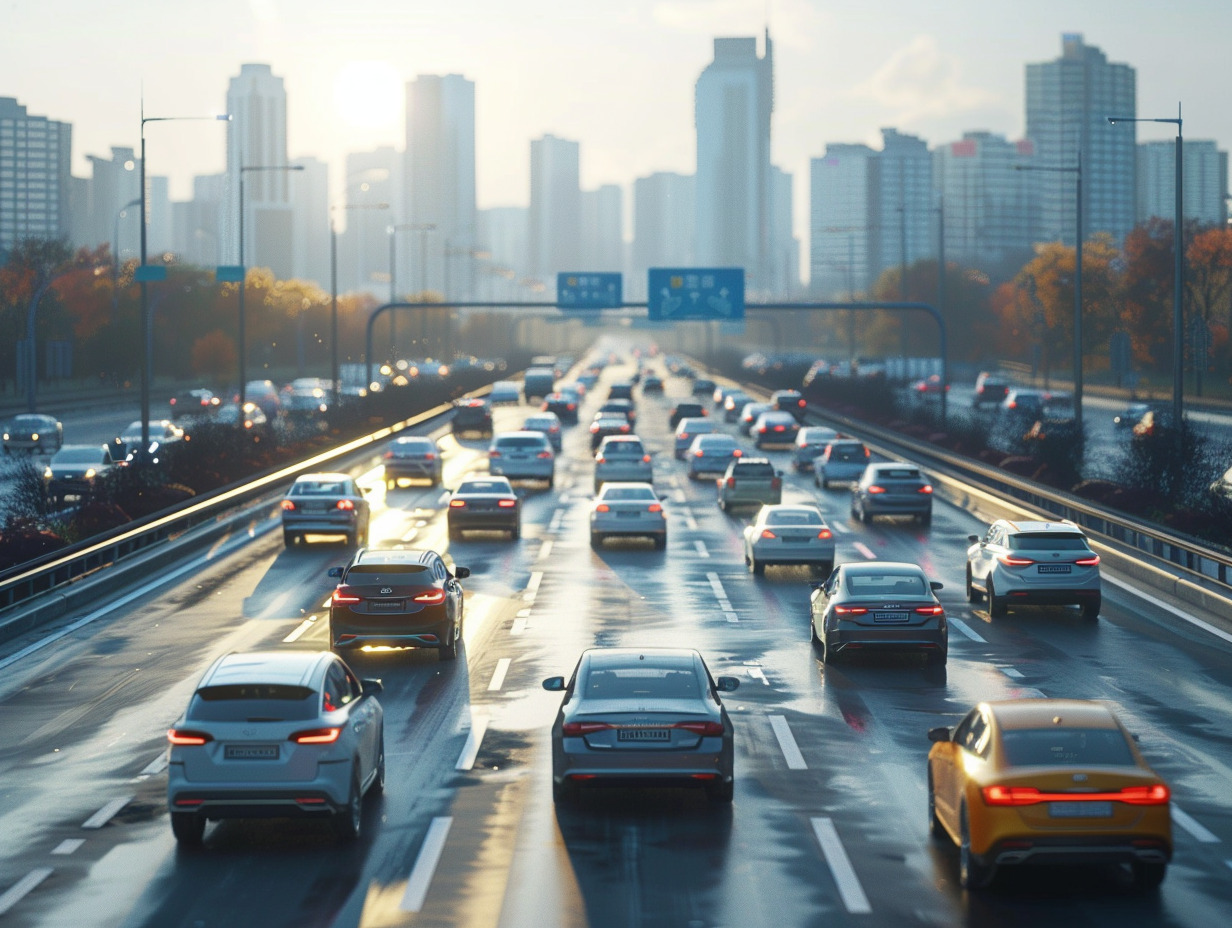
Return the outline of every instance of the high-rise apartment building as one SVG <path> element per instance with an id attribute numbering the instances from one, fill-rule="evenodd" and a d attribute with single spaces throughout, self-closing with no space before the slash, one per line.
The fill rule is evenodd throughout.
<path id="1" fill-rule="evenodd" d="M 608 272 L 622 272 L 624 261 L 623 222 L 623 190 L 618 184 L 606 184 L 595 190 L 581 191 L 581 236 L 579 262 L 579 270 Z"/>
<path id="2" fill-rule="evenodd" d="M 529 272 L 546 283 L 554 283 L 557 272 L 580 269 L 581 193 L 579 184 L 580 164 L 580 147 L 578 142 L 559 138 L 549 134 L 531 142 L 530 177 L 530 205 L 528 217 L 529 257 Z"/>
<path id="3" fill-rule="evenodd" d="M 515 299 L 518 287 L 518 280 L 528 272 L 528 208 L 516 206 L 486 208 L 478 211 L 478 225 L 479 247 L 489 255 L 488 261 L 484 264 L 477 292 L 483 300 Z"/>
<path id="4" fill-rule="evenodd" d="M 793 176 L 773 165 L 771 171 L 772 191 L 771 206 L 770 261 L 770 274 L 767 292 L 773 298 L 787 298 L 798 294 L 801 284 L 799 272 L 799 242 L 794 235 L 793 224 Z"/>
<path id="5" fill-rule="evenodd" d="M 1203 225 L 1224 225 L 1227 220 L 1228 156 L 1226 151 L 1219 151 L 1214 141 L 1184 139 L 1183 147 L 1182 203 L 1185 221 L 1195 221 Z M 1137 199 L 1136 218 L 1140 223 L 1156 216 L 1172 220 L 1175 216 L 1175 140 L 1162 140 L 1139 143 L 1137 151 Z"/>
<path id="6" fill-rule="evenodd" d="M 695 204 L 695 257 L 698 265 L 744 267 L 748 290 L 766 292 L 772 279 L 771 242 L 771 117 L 773 109 L 773 49 L 768 30 L 765 35 L 763 56 L 758 58 L 756 38 L 715 38 L 714 59 L 700 74 L 695 87 L 695 117 L 697 157 Z"/>
<path id="7" fill-rule="evenodd" d="M 248 170 L 243 172 L 245 211 L 243 228 L 245 255 L 239 255 L 239 191 L 242 168 L 274 168 L 290 165 L 287 155 L 286 93 L 282 78 L 274 76 L 269 65 L 250 63 L 241 66 L 240 74 L 230 80 L 226 112 L 231 116 L 227 133 L 227 171 L 230 189 L 224 205 L 224 253 L 247 266 L 270 267 L 279 277 L 290 277 L 293 270 L 293 236 L 290 198 L 291 172 L 283 170 Z"/>
<path id="8" fill-rule="evenodd" d="M 1062 55 L 1057 60 L 1026 65 L 1026 135 L 1035 145 L 1038 166 L 1058 168 L 1076 167 L 1082 158 L 1085 237 L 1108 232 L 1119 245 L 1135 223 L 1136 123 L 1107 124 L 1107 116 L 1136 116 L 1136 74 L 1128 64 L 1109 63 L 1103 51 L 1085 44 L 1081 35 L 1067 34 L 1062 37 Z M 1076 213 L 1074 177 L 1064 172 L 1041 172 L 1038 185 L 1041 213 L 1039 235 L 1045 240 L 1059 240 L 1071 245 L 1076 241 Z"/>
<path id="9" fill-rule="evenodd" d="M 382 146 L 371 151 L 347 154 L 345 165 L 345 187 L 335 203 L 332 217 L 335 227 L 346 231 L 339 243 L 339 265 L 340 289 L 344 291 L 368 291 L 384 301 L 389 298 L 391 243 L 394 249 L 392 255 L 398 263 L 394 284 L 400 296 L 440 287 L 440 277 L 434 282 L 424 280 L 422 254 L 432 254 L 425 248 L 431 243 L 408 231 L 388 231 L 402 224 L 398 219 L 403 198 L 402 186 L 403 178 L 401 156 L 393 146 Z M 407 260 L 408 254 L 414 254 L 416 260 L 412 263 Z"/>
<path id="10" fill-rule="evenodd" d="M 625 295 L 631 299 L 646 299 L 647 272 L 650 267 L 694 267 L 695 185 L 693 176 L 669 172 L 657 172 L 634 181 L 633 196 L 633 239 L 630 279 L 625 282 Z"/>
<path id="11" fill-rule="evenodd" d="M 110 157 L 87 155 L 91 168 L 90 176 L 86 179 L 87 201 L 87 215 L 79 233 L 78 246 L 95 247 L 103 243 L 110 243 L 112 253 L 124 261 L 132 259 L 140 260 L 140 212 L 138 207 L 130 205 L 140 199 L 140 161 L 133 148 L 112 146 Z M 156 249 L 150 247 L 149 251 L 152 255 Z"/>
<path id="12" fill-rule="evenodd" d="M 1033 166 L 1035 161 L 1034 145 L 1028 140 L 1010 141 L 1003 136 L 983 131 L 965 132 L 961 140 L 939 146 L 933 153 L 934 185 L 941 195 L 945 221 L 946 262 L 957 262 L 990 273 L 1019 266 L 1030 259 L 1032 246 L 1038 239 L 1038 212 L 1035 188 L 1043 173 L 1018 169 Z"/>
<path id="13" fill-rule="evenodd" d="M 874 278 L 890 268 L 909 268 L 920 260 L 935 259 L 938 199 L 933 187 L 931 155 L 925 142 L 917 137 L 886 128 L 882 130 L 883 147 L 873 163 L 871 191 L 873 210 L 870 232 L 870 248 Z"/>
<path id="14" fill-rule="evenodd" d="M 872 278 L 872 256 L 869 248 L 876 222 L 872 197 L 874 170 L 878 153 L 867 145 L 832 143 L 827 146 L 823 155 L 810 161 L 810 291 L 815 297 L 851 299 L 870 290 Z"/>
<path id="15" fill-rule="evenodd" d="M 328 164 L 311 156 L 292 159 L 292 163 L 304 169 L 291 174 L 290 196 L 293 218 L 293 276 L 299 279 L 315 281 L 326 290 L 330 284 L 329 176 Z"/>
<path id="16" fill-rule="evenodd" d="M 476 246 L 475 83 L 458 74 L 443 75 L 421 75 L 407 85 L 405 212 L 388 218 L 420 227 L 433 226 L 425 268 L 422 251 L 417 247 L 404 251 L 399 242 L 399 279 L 429 282 L 428 287 L 440 291 L 448 278 L 451 299 L 465 299 L 473 293 L 475 276 L 473 261 L 455 259 L 455 255 L 467 255 Z"/>
<path id="17" fill-rule="evenodd" d="M 204 267 L 235 263 L 235 254 L 223 252 L 220 220 L 223 201 L 228 191 L 228 178 L 226 174 L 197 176 L 193 178 L 193 198 L 188 201 L 172 203 L 173 249 L 183 262 Z"/>
<path id="18" fill-rule="evenodd" d="M 70 209 L 71 124 L 28 114 L 27 109 L 13 98 L 0 97 L 0 257 L 25 238 L 57 238 L 68 235 L 70 228 Z"/>

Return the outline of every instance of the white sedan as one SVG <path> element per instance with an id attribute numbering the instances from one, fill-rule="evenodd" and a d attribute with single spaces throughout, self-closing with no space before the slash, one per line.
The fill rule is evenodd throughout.
<path id="1" fill-rule="evenodd" d="M 667 526 L 666 513 L 651 484 L 643 482 L 606 482 L 593 502 L 590 518 L 590 537 L 592 547 L 599 547 L 606 539 L 614 537 L 649 537 L 657 550 L 664 550 L 667 543 Z"/>
<path id="2" fill-rule="evenodd" d="M 744 529 L 744 559 L 752 574 L 762 574 L 767 565 L 807 565 L 823 576 L 828 576 L 833 569 L 835 554 L 834 537 L 819 509 L 813 505 L 791 504 L 763 505 L 752 524 Z"/>

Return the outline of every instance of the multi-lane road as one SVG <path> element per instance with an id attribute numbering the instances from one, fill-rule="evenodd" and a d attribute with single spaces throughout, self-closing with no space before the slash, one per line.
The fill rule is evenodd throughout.
<path id="1" fill-rule="evenodd" d="M 319 823 L 265 821 L 214 824 L 199 851 L 177 850 L 166 816 L 164 735 L 210 660 L 227 650 L 326 648 L 327 569 L 345 562 L 349 550 L 330 543 L 284 550 L 276 518 L 258 514 L 245 531 L 163 573 L 138 577 L 130 591 L 70 620 L 78 627 L 52 640 L 47 629 L 0 649 L 0 922 L 7 926 L 206 928 L 213 926 L 704 926 L 1212 926 L 1226 923 L 1232 907 L 1232 638 L 1225 620 L 1165 602 L 1107 568 L 1102 619 L 1092 625 L 1066 609 L 1025 610 L 994 621 L 962 595 L 966 537 L 987 525 L 980 515 L 937 501 L 931 527 L 891 519 L 866 526 L 850 520 L 846 491 L 820 491 L 787 470 L 787 452 L 770 453 L 787 473 L 784 501 L 818 500 L 836 532 L 838 560 L 915 560 L 937 581 L 952 623 L 948 670 L 932 669 L 905 655 L 824 667 L 808 643 L 808 574 L 776 567 L 754 578 L 741 561 L 740 530 L 753 513 L 721 514 L 712 483 L 691 483 L 671 452 L 666 413 L 688 383 L 670 379 L 667 397 L 641 400 L 638 432 L 656 452 L 655 483 L 668 500 L 670 537 L 666 552 L 636 540 L 591 550 L 587 522 L 592 474 L 585 421 L 567 433 L 554 491 L 527 488 L 521 541 L 479 534 L 448 543 L 440 488 L 411 487 L 385 492 L 376 456 L 357 470 L 373 501 L 372 541 L 437 548 L 468 568 L 464 656 L 452 665 L 420 652 L 360 657 L 357 670 L 383 679 L 388 772 L 386 793 L 366 802 L 363 835 L 355 845 L 340 844 Z M 925 766 L 928 728 L 953 722 L 978 700 L 1041 695 L 1109 700 L 1140 739 L 1142 751 L 1173 786 L 1176 855 L 1159 894 L 1131 895 L 1114 872 L 1039 870 L 1009 873 L 990 891 L 966 894 L 958 887 L 955 852 L 927 837 Z M 735 802 L 723 808 L 690 791 L 614 789 L 585 795 L 577 805 L 552 806 L 548 732 L 560 695 L 541 690 L 541 679 L 571 670 L 581 649 L 597 645 L 683 645 L 701 650 L 714 673 L 737 675 L 743 684 L 725 700 L 736 729 Z M 486 444 L 441 436 L 446 485 L 486 466 Z M 528 408 L 497 407 L 497 429 L 517 428 Z M 1205 620 L 1225 637 L 1192 625 L 1186 617 Z"/>

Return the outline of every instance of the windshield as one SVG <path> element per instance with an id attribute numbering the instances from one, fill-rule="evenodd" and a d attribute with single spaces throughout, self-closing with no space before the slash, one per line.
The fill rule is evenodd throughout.
<path id="1" fill-rule="evenodd" d="M 102 460 L 102 452 L 97 449 L 65 449 L 53 456 L 53 464 L 100 464 Z"/>

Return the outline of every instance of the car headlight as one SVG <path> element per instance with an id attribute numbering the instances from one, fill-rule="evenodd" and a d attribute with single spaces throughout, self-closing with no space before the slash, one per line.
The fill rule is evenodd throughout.
<path id="1" fill-rule="evenodd" d="M 94 468 L 88 468 L 84 475 L 84 479 L 92 479 L 96 476 L 96 472 Z"/>
<path id="2" fill-rule="evenodd" d="M 43 474 L 44 480 L 50 481 L 53 478 L 53 474 L 51 468 L 46 466 Z"/>

